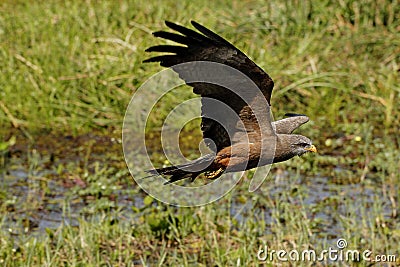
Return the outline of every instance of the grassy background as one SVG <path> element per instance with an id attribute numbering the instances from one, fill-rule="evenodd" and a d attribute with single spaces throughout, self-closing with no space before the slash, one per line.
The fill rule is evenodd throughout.
<path id="1" fill-rule="evenodd" d="M 399 32 L 398 18 L 399 6 L 396 1 L 365 1 L 362 5 L 351 1 L 304 3 L 294 1 L 262 3 L 256 1 L 205 3 L 143 2 L 139 1 L 67 2 L 50 1 L 45 3 L 7 1 L 2 4 L 1 31 L 1 86 L 2 90 L 0 122 L 2 128 L 19 125 L 23 126 L 31 132 L 59 129 L 63 131 L 89 130 L 93 128 L 106 126 L 120 128 L 124 112 L 131 95 L 150 75 L 161 69 L 154 65 L 144 65 L 140 62 L 149 56 L 142 51 L 157 42 L 150 33 L 164 28 L 163 20 L 167 19 L 187 25 L 191 19 L 198 21 L 220 33 L 243 50 L 277 81 L 273 99 L 275 115 L 280 116 L 290 109 L 311 115 L 320 127 L 336 127 L 348 123 L 378 121 L 387 129 L 398 129 L 399 111 L 395 104 L 399 94 L 398 79 Z M 289 96 L 297 101 L 288 102 Z"/>
<path id="2" fill-rule="evenodd" d="M 83 198 L 89 214 L 101 214 L 93 218 L 79 215 L 79 226 L 63 225 L 56 229 L 48 228 L 45 236 L 31 233 L 30 217 L 36 208 L 48 203 L 43 200 L 17 207 L 17 212 L 10 209 L 11 197 L 3 182 L 0 197 L 1 211 L 4 215 L 0 240 L 0 263 L 35 265 L 98 265 L 107 262 L 112 265 L 146 264 L 201 264 L 232 265 L 257 264 L 255 257 L 258 248 L 265 239 L 272 248 L 326 248 L 330 236 L 315 234 L 321 231 L 321 223 L 309 217 L 313 212 L 330 208 L 339 222 L 322 222 L 339 224 L 340 234 L 355 248 L 372 247 L 379 253 L 397 253 L 400 238 L 398 216 L 386 217 L 384 207 L 398 213 L 399 177 L 400 80 L 400 5 L 398 1 L 368 0 L 362 2 L 349 0 L 304 2 L 300 1 L 166 1 L 1 1 L 0 9 L 0 142 L 2 177 L 15 167 L 7 163 L 10 152 L 29 173 L 28 179 L 36 181 L 29 188 L 51 195 L 46 186 L 51 179 L 70 180 L 71 175 L 87 183 L 85 188 L 74 187 L 64 204 L 70 205 L 69 198 Z M 269 73 L 276 83 L 272 99 L 274 118 L 281 118 L 286 111 L 308 114 L 312 121 L 300 131 L 312 138 L 321 152 L 320 157 L 296 159 L 276 166 L 275 175 L 284 170 L 291 173 L 280 193 L 249 195 L 241 194 L 245 199 L 229 196 L 219 203 L 196 209 L 175 209 L 146 199 L 138 209 L 133 208 L 135 220 L 123 220 L 125 211 L 114 206 L 112 199 L 115 190 L 124 190 L 132 184 L 124 165 L 118 144 L 104 144 L 117 147 L 110 151 L 96 151 L 94 143 L 86 140 L 68 143 L 55 137 L 98 135 L 119 139 L 124 111 L 133 93 L 149 77 L 161 69 L 157 64 L 144 65 L 140 62 L 149 56 L 143 52 L 148 47 L 162 42 L 152 37 L 151 32 L 165 28 L 164 19 L 188 25 L 190 20 L 195 20 L 214 30 L 236 45 Z M 329 189 L 333 196 L 320 203 L 302 203 L 307 194 L 302 191 L 308 182 L 300 178 L 304 176 L 327 177 L 333 182 Z M 355 185 L 354 190 L 371 186 L 379 187 L 379 194 L 352 199 L 340 198 L 349 184 Z M 245 206 L 252 220 L 239 221 L 231 214 L 233 203 L 247 203 Z M 154 128 L 162 121 L 173 102 L 165 101 L 152 119 Z M 28 229 L 16 238 L 8 232 L 9 218 Z M 57 175 L 36 174 L 50 165 Z M 263 210 L 270 210 L 271 223 L 263 221 Z M 54 163 L 47 151 L 52 149 L 61 160 Z M 50 137 L 57 139 L 46 149 L 40 150 Z M 130 188 L 125 194 L 141 194 L 138 188 Z M 15 157 L 16 146 L 22 151 L 22 155 Z M 189 90 L 180 97 L 187 98 L 192 95 Z M 71 153 L 78 156 L 68 162 Z M 271 183 L 268 191 L 279 185 Z M 97 200 L 87 204 L 85 198 Z M 68 150 L 57 142 L 73 148 Z M 373 205 L 373 213 L 366 209 Z"/>

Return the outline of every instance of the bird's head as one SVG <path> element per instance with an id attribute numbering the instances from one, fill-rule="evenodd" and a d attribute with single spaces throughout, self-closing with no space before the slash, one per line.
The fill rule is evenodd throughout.
<path id="1" fill-rule="evenodd" d="M 308 152 L 311 152 L 316 153 L 317 151 L 316 147 L 312 144 L 312 141 L 308 138 L 304 136 L 300 135 L 290 135 L 290 146 L 292 151 L 295 155 L 300 156 Z"/>

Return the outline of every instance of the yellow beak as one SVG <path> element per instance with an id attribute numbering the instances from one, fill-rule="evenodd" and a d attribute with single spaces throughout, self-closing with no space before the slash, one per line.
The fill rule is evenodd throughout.
<path id="1" fill-rule="evenodd" d="M 317 148 L 313 145 L 310 146 L 305 148 L 305 150 L 309 151 L 310 152 L 317 153 Z"/>

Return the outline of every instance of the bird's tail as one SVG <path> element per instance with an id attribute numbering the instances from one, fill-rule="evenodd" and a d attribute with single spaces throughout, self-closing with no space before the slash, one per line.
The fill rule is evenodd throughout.
<path id="1" fill-rule="evenodd" d="M 175 166 L 164 167 L 146 171 L 151 176 L 161 175 L 165 175 L 170 176 L 169 180 L 164 184 L 169 184 L 189 177 L 192 183 L 198 175 L 208 170 L 208 168 L 214 160 L 215 156 L 214 154 L 208 154 L 188 163 L 183 164 Z"/>

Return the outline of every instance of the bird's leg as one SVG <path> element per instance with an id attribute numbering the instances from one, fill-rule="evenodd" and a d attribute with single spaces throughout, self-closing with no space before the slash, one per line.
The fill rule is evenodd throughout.
<path id="1" fill-rule="evenodd" d="M 208 179 L 215 179 L 221 176 L 223 173 L 225 169 L 221 168 L 217 169 L 219 170 L 213 171 L 209 171 L 205 173 L 205 177 Z"/>
<path id="2" fill-rule="evenodd" d="M 230 148 L 229 147 L 220 151 L 214 160 L 214 162 L 212 166 L 211 165 L 211 169 L 217 169 L 215 170 L 211 170 L 204 173 L 206 178 L 209 179 L 215 179 L 221 176 L 227 168 L 229 164 L 230 158 L 230 154 L 223 150 L 228 150 L 228 152 L 230 152 Z"/>

